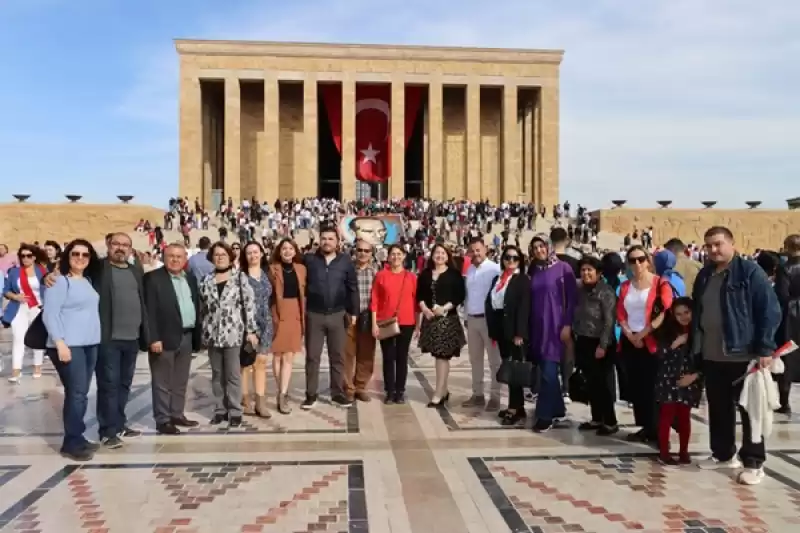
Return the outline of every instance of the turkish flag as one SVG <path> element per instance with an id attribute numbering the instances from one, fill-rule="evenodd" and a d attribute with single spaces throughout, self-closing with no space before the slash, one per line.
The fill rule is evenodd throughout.
<path id="1" fill-rule="evenodd" d="M 356 178 L 361 181 L 372 182 L 384 182 L 391 176 L 391 124 L 391 85 L 356 85 L 355 117 L 355 136 Z"/>

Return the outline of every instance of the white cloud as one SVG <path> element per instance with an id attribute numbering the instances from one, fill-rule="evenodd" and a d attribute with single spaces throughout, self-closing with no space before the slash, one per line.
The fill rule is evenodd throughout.
<path id="1" fill-rule="evenodd" d="M 249 2 L 242 10 L 204 14 L 200 33 L 189 37 L 210 38 L 558 48 L 566 49 L 562 72 L 562 199 L 594 205 L 623 195 L 634 205 L 651 205 L 667 193 L 679 205 L 695 206 L 699 199 L 718 199 L 721 205 L 741 206 L 742 199 L 763 199 L 766 205 L 781 206 L 784 198 L 798 194 L 789 186 L 800 172 L 800 107 L 796 102 L 795 89 L 800 80 L 800 31 L 800 2 L 789 0 L 754 2 L 747 0 L 607 0 L 550 2 L 526 0 L 487 2 L 480 0 L 384 0 L 379 3 L 367 0 L 297 1 L 279 8 Z M 121 108 L 128 115 L 175 127 L 177 65 L 171 43 L 154 51 Z"/>

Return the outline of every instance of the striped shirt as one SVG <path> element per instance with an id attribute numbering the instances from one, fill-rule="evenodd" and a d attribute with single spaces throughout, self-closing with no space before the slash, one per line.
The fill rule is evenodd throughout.
<path id="1" fill-rule="evenodd" d="M 359 312 L 364 312 L 370 308 L 372 286 L 377 272 L 376 267 L 372 264 L 362 268 L 357 266 L 356 265 L 356 270 L 359 298 Z"/>

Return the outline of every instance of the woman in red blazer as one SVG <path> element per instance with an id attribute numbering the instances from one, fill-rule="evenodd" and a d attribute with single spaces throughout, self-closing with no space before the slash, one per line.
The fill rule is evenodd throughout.
<path id="1" fill-rule="evenodd" d="M 627 440 L 635 442 L 655 442 L 657 437 L 656 407 L 654 394 L 658 361 L 656 357 L 657 343 L 654 333 L 663 323 L 665 312 L 672 306 L 673 294 L 670 285 L 654 273 L 650 255 L 642 246 L 632 246 L 627 253 L 627 261 L 629 268 L 629 279 L 622 283 L 617 304 L 617 318 L 622 331 L 619 347 L 629 378 L 630 390 L 636 424 L 642 430 L 628 436 Z"/>

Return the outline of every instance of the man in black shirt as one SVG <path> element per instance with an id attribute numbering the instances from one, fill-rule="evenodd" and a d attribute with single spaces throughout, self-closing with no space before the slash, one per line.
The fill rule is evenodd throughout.
<path id="1" fill-rule="evenodd" d="M 310 410 L 316 405 L 319 382 L 319 371 L 323 345 L 327 341 L 330 372 L 330 384 L 331 398 L 334 403 L 346 407 L 353 404 L 344 393 L 344 354 L 348 326 L 355 325 L 359 310 L 358 282 L 353 262 L 347 254 L 339 252 L 339 235 L 334 227 L 321 229 L 319 247 L 316 253 L 306 254 L 304 260 L 307 272 L 305 336 L 306 350 L 306 399 L 300 408 Z"/>
<path id="2" fill-rule="evenodd" d="M 554 227 L 550 233 L 550 238 L 552 245 L 554 251 L 559 260 L 563 261 L 569 264 L 575 274 L 575 278 L 580 278 L 579 260 L 576 258 L 566 253 L 566 249 L 569 242 L 569 237 L 567 231 L 561 227 Z"/>

